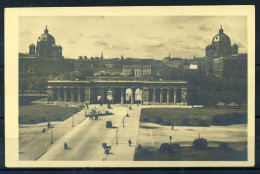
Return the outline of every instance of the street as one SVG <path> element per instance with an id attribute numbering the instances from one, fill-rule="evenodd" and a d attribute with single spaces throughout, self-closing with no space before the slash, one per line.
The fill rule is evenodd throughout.
<path id="1" fill-rule="evenodd" d="M 123 106 L 119 105 L 112 105 L 113 109 L 108 110 L 115 114 L 113 115 L 99 116 L 97 120 L 86 119 L 81 123 L 75 127 L 68 133 L 64 135 L 51 146 L 38 160 L 60 160 L 91 161 L 114 160 L 121 160 L 119 156 L 125 156 L 116 152 L 119 151 L 126 151 L 125 146 L 126 144 L 129 149 L 128 144 L 128 139 L 132 139 L 133 144 L 131 150 L 127 151 L 125 155 L 131 158 L 122 157 L 126 159 L 133 160 L 136 139 L 138 130 L 140 113 L 136 106 L 132 107 L 135 109 L 129 111 L 130 117 L 124 118 L 125 126 L 123 128 L 123 118 L 127 112 L 127 105 Z M 107 157 L 101 144 L 105 142 L 109 146 L 111 146 L 111 152 Z M 112 121 L 113 128 L 106 128 L 106 121 Z M 116 127 L 118 127 L 118 144 L 116 144 Z M 66 150 L 64 150 L 64 142 L 66 142 L 69 148 Z M 102 106 L 101 110 L 106 108 L 106 104 Z M 131 115 L 134 114 L 135 116 Z"/>

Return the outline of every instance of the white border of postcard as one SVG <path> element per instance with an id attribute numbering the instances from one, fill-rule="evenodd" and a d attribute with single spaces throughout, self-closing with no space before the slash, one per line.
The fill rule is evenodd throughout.
<path id="1" fill-rule="evenodd" d="M 255 162 L 255 6 L 177 6 L 175 7 L 71 7 L 61 8 L 57 7 L 47 8 L 6 8 L 5 11 L 5 162 L 6 167 L 235 167 L 254 166 Z M 19 161 L 18 139 L 18 64 L 18 52 L 19 40 L 18 35 L 19 31 L 19 16 L 177 16 L 247 16 L 248 62 L 248 137 L 248 161 L 162 161 L 144 161 L 140 162 L 136 161 L 116 161 L 114 162 L 102 161 Z"/>

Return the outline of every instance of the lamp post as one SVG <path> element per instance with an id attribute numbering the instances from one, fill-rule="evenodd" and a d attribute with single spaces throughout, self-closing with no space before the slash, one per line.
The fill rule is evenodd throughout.
<path id="1" fill-rule="evenodd" d="M 127 106 L 127 112 L 126 117 L 129 117 L 128 110 L 129 108 Z"/>
<path id="2" fill-rule="evenodd" d="M 116 144 L 118 144 L 118 131 L 119 131 L 117 127 L 116 132 Z"/>
<path id="3" fill-rule="evenodd" d="M 53 144 L 53 130 L 51 130 L 51 144 Z"/>

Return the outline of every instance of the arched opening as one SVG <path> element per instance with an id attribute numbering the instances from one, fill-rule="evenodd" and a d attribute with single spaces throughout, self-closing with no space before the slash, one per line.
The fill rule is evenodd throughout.
<path id="1" fill-rule="evenodd" d="M 162 90 L 163 101 L 161 102 L 166 103 L 167 101 L 167 89 L 162 89 Z"/>
<path id="2" fill-rule="evenodd" d="M 156 95 L 156 103 L 159 103 L 160 101 L 160 89 L 158 88 L 156 88 L 156 93 L 155 91 Z"/>
<path id="3" fill-rule="evenodd" d="M 138 87 L 135 91 L 135 103 L 141 103 L 142 99 L 142 90 L 139 88 Z"/>
<path id="4" fill-rule="evenodd" d="M 179 87 L 176 92 L 176 103 L 181 103 L 181 89 Z"/>
<path id="5" fill-rule="evenodd" d="M 174 89 L 170 89 L 170 103 L 173 103 L 174 101 Z"/>
<path id="6" fill-rule="evenodd" d="M 131 102 L 131 97 L 133 96 L 132 92 L 134 91 L 130 88 L 127 88 L 125 92 L 125 99 L 126 103 L 130 104 Z"/>
<path id="7" fill-rule="evenodd" d="M 57 101 L 57 88 L 53 88 L 53 101 Z"/>
<path id="8" fill-rule="evenodd" d="M 149 102 L 153 102 L 153 90 L 154 89 L 150 88 L 148 90 L 149 97 L 148 95 L 149 99 L 148 97 L 149 101 Z"/>

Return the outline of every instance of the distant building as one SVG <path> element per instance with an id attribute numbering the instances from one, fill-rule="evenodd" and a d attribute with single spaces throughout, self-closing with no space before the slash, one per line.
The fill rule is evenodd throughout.
<path id="1" fill-rule="evenodd" d="M 48 58 L 52 57 L 56 57 L 57 58 L 62 57 L 62 47 L 55 44 L 55 40 L 53 36 L 48 32 L 47 26 L 46 24 L 46 29 L 45 29 L 43 34 L 38 37 L 37 42 L 36 52 L 36 56 L 41 57 L 48 57 Z M 34 53 L 34 46 L 32 45 L 30 45 L 30 52 L 33 53 Z"/>
<path id="2" fill-rule="evenodd" d="M 132 65 L 124 65 L 123 68 L 123 76 L 128 77 L 128 76 L 141 77 L 148 77 L 152 75 L 152 69 L 151 65 L 141 65 L 136 64 Z"/>
<path id="3" fill-rule="evenodd" d="M 19 74 L 22 75 L 46 75 L 53 74 L 53 75 L 70 70 L 73 65 L 71 65 L 68 61 L 64 60 L 63 56 L 62 55 L 62 47 L 55 44 L 55 39 L 49 32 L 46 25 L 46 27 L 44 31 L 44 33 L 40 35 L 37 39 L 37 44 L 36 48 L 33 43 L 29 45 L 29 54 L 25 53 L 19 53 Z"/>
<path id="4" fill-rule="evenodd" d="M 214 59 L 213 66 L 213 73 L 216 77 L 223 78 L 223 77 L 228 78 L 233 77 L 242 78 L 246 78 L 247 76 L 247 54 L 236 54 L 238 55 L 233 55 L 231 56 Z"/>
<path id="5" fill-rule="evenodd" d="M 205 60 L 204 65 L 204 71 L 208 74 L 212 74 L 220 78 L 225 77 L 246 76 L 247 70 L 247 54 L 238 54 L 238 45 L 236 44 L 231 45 L 231 41 L 228 35 L 225 34 L 223 29 L 221 27 L 218 34 L 213 37 L 211 45 L 208 45 L 205 50 L 206 52 Z"/>

